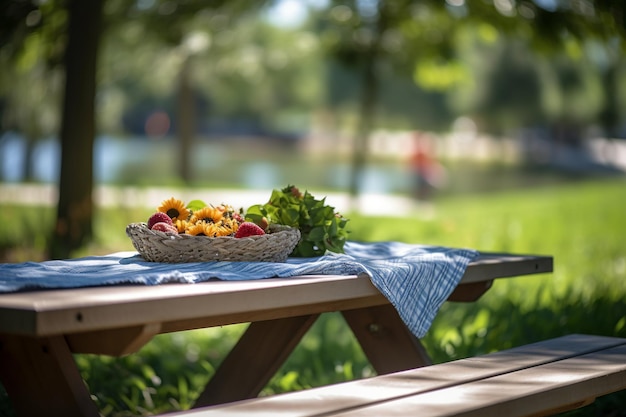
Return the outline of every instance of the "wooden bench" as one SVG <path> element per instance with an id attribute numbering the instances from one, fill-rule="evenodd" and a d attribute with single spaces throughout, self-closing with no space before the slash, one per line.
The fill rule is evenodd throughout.
<path id="1" fill-rule="evenodd" d="M 480 416 L 512 417 L 549 415 L 587 405 L 596 398 L 626 388 L 626 339 L 584 335 L 570 335 L 481 356 L 344 383 L 290 393 L 201 408 L 167 415 L 193 417 L 232 416 Z"/>

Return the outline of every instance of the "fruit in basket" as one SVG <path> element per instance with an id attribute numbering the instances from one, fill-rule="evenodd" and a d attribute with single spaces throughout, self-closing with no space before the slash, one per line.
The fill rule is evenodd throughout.
<path id="1" fill-rule="evenodd" d="M 263 217 L 254 222 L 256 223 L 259 227 L 265 231 L 267 231 L 269 227 L 269 222 L 266 217 Z"/>
<path id="2" fill-rule="evenodd" d="M 166 223 L 170 225 L 173 225 L 172 219 L 165 213 L 161 212 L 157 212 L 150 216 L 148 220 L 147 225 L 150 230 L 153 226 L 158 223 L 162 222 Z"/>
<path id="3" fill-rule="evenodd" d="M 169 224 L 165 222 L 158 222 L 152 226 L 151 230 L 160 231 L 165 233 L 174 234 L 178 234 L 178 231 L 176 227 L 172 225 L 170 220 Z"/>
<path id="4" fill-rule="evenodd" d="M 261 235 L 265 234 L 264 230 L 256 224 L 251 222 L 242 222 L 239 226 L 235 234 L 235 238 L 242 238 L 252 236 Z"/>
<path id="5" fill-rule="evenodd" d="M 299 240 L 289 256 L 298 257 L 308 257 L 324 255 L 327 251 L 342 253 L 349 232 L 346 227 L 348 220 L 326 203 L 325 198 L 317 199 L 309 191 L 302 191 L 291 184 L 281 190 L 273 190 L 268 201 L 264 204 L 253 205 L 245 212 L 243 208 L 236 210 L 229 204 L 211 205 L 199 200 L 194 200 L 187 203 L 173 197 L 162 202 L 148 221 L 148 227 L 167 233 L 211 238 L 230 237 L 240 238 L 275 233 L 288 229 L 298 229 Z"/>

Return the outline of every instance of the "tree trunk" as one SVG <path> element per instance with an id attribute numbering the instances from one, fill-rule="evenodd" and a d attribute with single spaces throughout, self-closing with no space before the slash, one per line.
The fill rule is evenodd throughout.
<path id="1" fill-rule="evenodd" d="M 25 150 L 23 160 L 22 173 L 21 177 L 24 182 L 30 182 L 34 180 L 34 165 L 33 161 L 35 144 L 37 139 L 31 132 L 26 132 L 23 138 Z"/>
<path id="2" fill-rule="evenodd" d="M 618 95 L 619 87 L 619 69 L 618 71 L 619 60 L 616 58 L 610 62 L 602 75 L 603 88 L 605 95 L 605 99 L 602 111 L 600 113 L 599 118 L 602 124 L 606 137 L 610 139 L 615 138 L 618 132 L 619 126 L 619 99 Z"/>
<path id="3" fill-rule="evenodd" d="M 352 154 L 352 171 L 350 180 L 349 193 L 351 197 L 356 197 L 360 192 L 360 184 L 366 166 L 366 162 L 369 144 L 369 138 L 372 128 L 376 105 L 378 98 L 378 78 L 375 71 L 376 61 L 376 54 L 372 51 L 366 58 L 364 63 L 362 83 L 362 95 L 360 100 L 359 121 Z"/>
<path id="4" fill-rule="evenodd" d="M 68 33 L 68 40 L 65 53 L 65 87 L 60 135 L 61 145 L 61 166 L 56 224 L 49 247 L 49 254 L 52 259 L 68 258 L 74 250 L 78 249 L 93 237 L 93 202 L 92 198 L 93 184 L 93 152 L 95 133 L 95 104 L 97 59 L 102 17 L 103 0 L 70 0 L 68 7 L 69 24 Z"/>
<path id="5" fill-rule="evenodd" d="M 181 179 L 188 185 L 192 180 L 193 172 L 192 160 L 191 158 L 195 131 L 195 104 L 190 80 L 191 62 L 191 57 L 187 57 L 182 66 L 180 76 L 178 110 L 178 128 L 179 150 L 179 160 L 178 171 Z"/>
<path id="6" fill-rule="evenodd" d="M 360 183 L 365 169 L 367 156 L 369 145 L 369 139 L 374 123 L 376 108 L 379 98 L 379 79 L 376 68 L 380 53 L 380 45 L 382 37 L 388 25 L 387 6 L 387 1 L 381 0 L 378 5 L 378 15 L 373 38 L 370 45 L 363 58 L 362 89 L 362 94 L 360 102 L 359 117 L 359 123 L 354 141 L 354 145 L 352 157 L 352 169 L 349 188 L 349 193 L 352 200 L 360 193 Z"/>

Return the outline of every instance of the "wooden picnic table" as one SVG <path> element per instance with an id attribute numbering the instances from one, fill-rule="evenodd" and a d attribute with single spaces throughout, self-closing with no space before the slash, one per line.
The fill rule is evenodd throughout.
<path id="1" fill-rule="evenodd" d="M 213 281 L 196 284 L 170 284 L 154 286 L 129 285 L 10 293 L 0 295 L 0 377 L 18 416 L 99 416 L 98 411 L 72 357 L 73 353 L 88 353 L 118 356 L 136 352 L 157 334 L 241 323 L 251 323 L 210 381 L 196 403 L 197 407 L 255 397 L 273 376 L 321 313 L 341 312 L 377 373 L 383 374 L 430 365 L 430 358 L 418 339 L 408 330 L 391 304 L 374 286 L 367 275 L 312 275 L 244 281 Z M 553 258 L 549 256 L 482 253 L 467 268 L 459 284 L 449 297 L 449 301 L 474 302 L 490 288 L 495 279 L 553 272 Z"/>

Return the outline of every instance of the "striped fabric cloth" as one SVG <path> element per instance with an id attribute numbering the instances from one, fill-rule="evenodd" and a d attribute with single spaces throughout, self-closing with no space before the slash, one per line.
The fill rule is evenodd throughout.
<path id="1" fill-rule="evenodd" d="M 216 262 L 173 264 L 145 262 L 136 252 L 122 252 L 106 256 L 92 257 L 36 263 L 0 264 L 0 293 L 42 289 L 55 289 L 127 284 L 154 285 L 169 283 L 198 283 L 214 278 L 225 280 L 245 280 L 304 275 L 346 275 L 367 274 L 375 286 L 389 299 L 411 331 L 418 337 L 422 337 L 427 331 L 442 304 L 457 285 L 470 261 L 478 255 L 475 250 L 389 242 L 369 243 L 346 242 L 344 254 L 329 253 L 323 256 L 314 258 L 290 258 L 284 263 L 248 262 Z"/>

